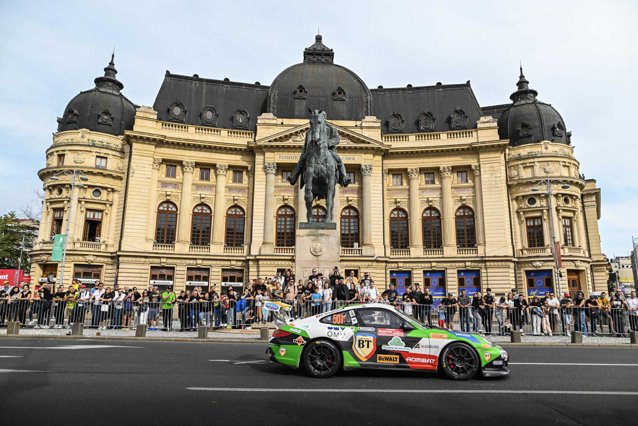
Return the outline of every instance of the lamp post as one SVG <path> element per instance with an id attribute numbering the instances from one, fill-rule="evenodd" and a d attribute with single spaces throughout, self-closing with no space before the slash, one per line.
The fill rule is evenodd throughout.
<path id="1" fill-rule="evenodd" d="M 63 284 L 67 249 L 67 241 L 70 227 L 71 217 L 71 208 L 73 204 L 73 197 L 75 196 L 76 178 L 83 182 L 88 181 L 88 177 L 82 172 L 74 169 L 75 170 L 67 170 L 59 172 L 52 176 L 49 180 L 58 181 L 59 179 L 59 175 L 71 175 L 71 206 L 69 206 L 69 212 L 65 229 L 65 235 L 63 247 L 63 253 L 61 262 L 60 267 L 60 279 L 58 285 Z M 81 187 L 83 186 L 80 182 L 77 187 Z"/>
<path id="2" fill-rule="evenodd" d="M 561 189 L 567 189 L 570 187 L 567 183 L 552 179 L 548 177 L 548 178 L 538 182 L 532 190 L 533 192 L 537 192 L 540 185 L 544 183 L 546 184 L 545 195 L 547 196 L 548 202 L 547 209 L 548 207 L 551 239 L 551 251 L 554 263 L 553 267 L 556 283 L 556 291 L 558 295 L 562 294 L 561 289 L 561 282 L 559 258 L 560 254 L 556 243 L 560 241 L 557 239 L 556 230 L 554 224 L 554 214 L 552 200 L 553 200 L 552 183 L 561 183 Z"/>

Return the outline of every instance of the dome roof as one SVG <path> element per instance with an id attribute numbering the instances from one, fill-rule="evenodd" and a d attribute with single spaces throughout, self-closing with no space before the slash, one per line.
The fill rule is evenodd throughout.
<path id="1" fill-rule="evenodd" d="M 571 132 L 566 131 L 566 126 L 561 116 L 555 108 L 548 104 L 541 102 L 536 99 L 538 92 L 529 88 L 529 83 L 526 79 L 521 68 L 518 84 L 518 90 L 509 97 L 513 102 L 512 106 L 503 112 L 498 121 L 500 139 L 510 139 L 509 146 L 515 146 L 529 144 L 545 140 L 566 144 L 570 144 Z"/>
<path id="2" fill-rule="evenodd" d="M 308 118 L 308 109 L 320 109 L 326 112 L 328 119 L 333 120 L 359 120 L 371 114 L 372 97 L 370 91 L 363 81 L 352 71 L 344 67 L 333 63 L 334 51 L 323 44 L 321 35 L 317 35 L 314 44 L 304 50 L 304 61 L 286 69 L 276 77 L 269 89 L 267 103 L 267 111 L 278 117 L 289 118 Z"/>
<path id="3" fill-rule="evenodd" d="M 94 88 L 80 93 L 71 100 L 65 109 L 63 116 L 58 119 L 58 131 L 85 129 L 115 135 L 123 135 L 125 130 L 132 130 L 136 106 L 122 94 L 123 84 L 116 79 L 117 70 L 114 65 L 114 55 L 112 55 L 111 60 L 104 70 L 104 76 L 96 78 Z"/>

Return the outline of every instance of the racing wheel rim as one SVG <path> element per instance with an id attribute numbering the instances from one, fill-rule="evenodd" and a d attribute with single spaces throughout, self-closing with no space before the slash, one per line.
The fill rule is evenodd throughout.
<path id="1" fill-rule="evenodd" d="M 329 345 L 322 342 L 312 345 L 308 348 L 307 359 L 307 364 L 310 369 L 312 374 L 318 376 L 323 376 L 328 375 L 335 371 L 338 366 L 338 355 L 334 348 L 330 345 Z"/>
<path id="2" fill-rule="evenodd" d="M 478 369 L 478 360 L 472 349 L 464 345 L 452 345 L 446 352 L 444 357 L 446 373 L 454 378 L 465 379 L 473 377 Z"/>

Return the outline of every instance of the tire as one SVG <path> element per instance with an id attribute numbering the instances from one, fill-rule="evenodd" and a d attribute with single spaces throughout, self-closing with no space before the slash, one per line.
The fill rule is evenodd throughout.
<path id="1" fill-rule="evenodd" d="M 331 341 L 320 339 L 311 342 L 307 344 L 302 356 L 303 365 L 309 376 L 316 378 L 327 378 L 331 377 L 341 369 L 342 363 L 342 354 L 336 345 Z"/>
<path id="2" fill-rule="evenodd" d="M 448 377 L 455 380 L 467 380 L 472 378 L 476 375 L 480 368 L 480 361 L 478 356 L 474 349 L 463 343 L 453 343 L 444 348 L 441 358 L 441 368 L 444 374 Z"/>

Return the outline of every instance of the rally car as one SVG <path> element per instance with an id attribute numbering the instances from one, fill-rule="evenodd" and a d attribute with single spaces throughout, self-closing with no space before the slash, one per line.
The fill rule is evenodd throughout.
<path id="1" fill-rule="evenodd" d="M 293 320 L 289 318 L 289 306 L 268 302 L 266 308 L 274 313 L 276 329 L 272 335 L 267 352 L 271 361 L 295 368 L 303 367 L 310 376 L 321 378 L 331 377 L 341 369 L 368 368 L 402 368 L 442 372 L 451 379 L 467 380 L 480 373 L 485 377 L 505 376 L 509 373 L 507 352 L 500 347 L 491 343 L 478 334 L 458 332 L 436 327 L 429 327 L 387 304 L 373 304 L 353 305 L 303 319 Z"/>

